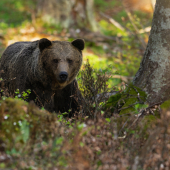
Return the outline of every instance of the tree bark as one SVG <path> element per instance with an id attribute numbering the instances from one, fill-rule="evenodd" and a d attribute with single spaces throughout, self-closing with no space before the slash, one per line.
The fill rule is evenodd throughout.
<path id="1" fill-rule="evenodd" d="M 144 90 L 148 95 L 147 101 L 151 104 L 155 104 L 160 102 L 164 102 L 166 100 L 170 98 L 170 1 L 168 0 L 157 0 L 156 3 L 154 14 L 153 18 L 151 31 L 148 44 L 142 61 L 139 69 L 134 78 L 133 83 L 137 86 Z"/>
<path id="2" fill-rule="evenodd" d="M 86 5 L 87 17 L 89 24 L 93 31 L 97 31 L 97 25 L 95 20 L 93 6 L 94 8 L 94 0 L 86 0 Z"/>

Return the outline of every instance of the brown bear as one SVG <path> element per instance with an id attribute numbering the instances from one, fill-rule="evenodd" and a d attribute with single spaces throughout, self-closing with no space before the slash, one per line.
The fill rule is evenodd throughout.
<path id="1" fill-rule="evenodd" d="M 82 64 L 82 51 L 84 48 L 84 41 L 81 39 L 77 39 L 72 42 L 58 41 L 51 41 L 45 38 L 39 40 L 31 42 L 17 42 L 7 47 L 7 48 L 2 55 L 0 62 L 0 70 L 3 70 L 2 79 L 8 81 L 6 85 L 11 95 L 14 95 L 16 90 L 19 89 L 20 93 L 25 92 L 29 89 L 32 90 L 27 99 L 28 102 L 32 100 L 38 105 L 42 107 L 51 112 L 70 112 L 68 117 L 72 116 L 72 113 L 79 110 L 79 106 L 81 103 L 81 99 L 82 99 L 80 91 L 78 89 L 78 85 L 76 80 L 76 76 L 79 71 Z"/>

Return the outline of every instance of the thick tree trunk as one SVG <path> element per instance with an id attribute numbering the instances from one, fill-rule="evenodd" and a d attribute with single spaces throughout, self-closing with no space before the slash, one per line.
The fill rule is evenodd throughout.
<path id="1" fill-rule="evenodd" d="M 92 31 L 96 31 L 97 29 L 96 23 L 94 15 L 93 6 L 94 0 L 47 0 L 38 0 L 38 4 L 37 7 L 38 11 L 38 15 L 43 21 L 48 23 L 50 24 L 54 24 L 59 25 L 63 28 L 68 28 L 73 26 L 74 25 L 81 27 L 89 27 L 87 28 L 94 30 Z"/>
<path id="2" fill-rule="evenodd" d="M 139 69 L 133 81 L 135 85 L 145 90 L 148 95 L 148 102 L 151 104 L 162 102 L 170 98 L 170 0 L 157 0 L 156 3 L 153 19 L 152 23 L 152 27 L 150 35 L 148 44 L 142 61 Z"/>

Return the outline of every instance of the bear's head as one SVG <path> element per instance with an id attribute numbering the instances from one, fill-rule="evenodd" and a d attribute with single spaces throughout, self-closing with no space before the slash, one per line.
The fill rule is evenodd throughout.
<path id="1" fill-rule="evenodd" d="M 51 88 L 53 90 L 61 89 L 68 85 L 69 84 L 74 80 L 76 76 L 79 71 L 82 64 L 82 50 L 84 49 L 85 43 L 84 45 L 84 40 L 80 39 L 77 39 L 72 42 L 58 41 L 51 41 L 45 38 L 44 38 L 40 40 L 39 41 L 39 46 L 40 54 L 39 59 L 41 64 L 47 75 L 51 80 L 52 81 Z"/>

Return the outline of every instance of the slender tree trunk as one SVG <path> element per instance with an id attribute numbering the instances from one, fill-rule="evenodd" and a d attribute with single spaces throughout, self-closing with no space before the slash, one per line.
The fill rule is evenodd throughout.
<path id="1" fill-rule="evenodd" d="M 150 0 L 151 2 L 152 8 L 155 9 L 155 6 L 156 0 Z"/>
<path id="2" fill-rule="evenodd" d="M 94 0 L 86 0 L 86 5 L 87 17 L 89 24 L 93 31 L 97 31 L 97 25 L 95 20 L 93 6 L 94 8 Z"/>
<path id="3" fill-rule="evenodd" d="M 139 69 L 135 76 L 133 81 L 135 85 L 145 90 L 148 95 L 148 102 L 151 104 L 162 102 L 170 98 L 170 0 L 157 0 L 156 3 L 153 19 L 152 23 L 152 27 L 150 35 L 148 44 L 142 61 Z"/>

